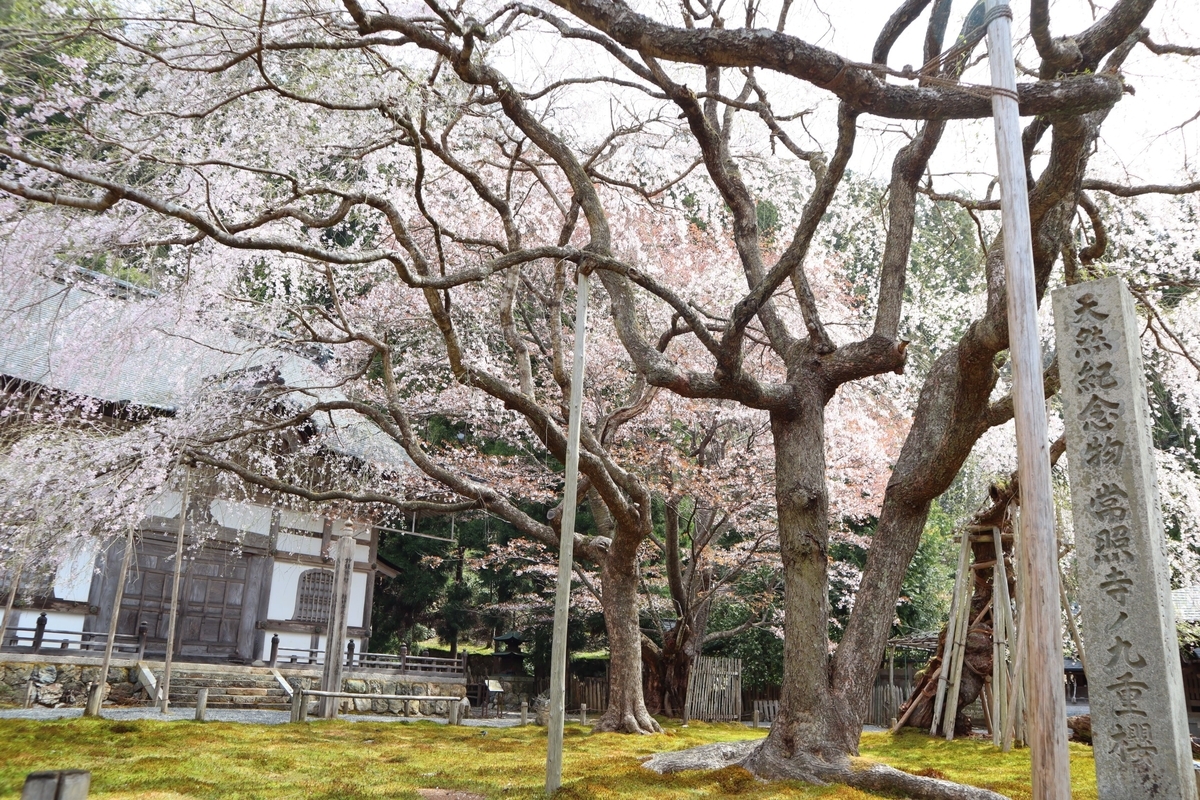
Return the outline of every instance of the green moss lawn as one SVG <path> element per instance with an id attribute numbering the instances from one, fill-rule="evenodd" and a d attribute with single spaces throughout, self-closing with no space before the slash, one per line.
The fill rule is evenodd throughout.
<path id="1" fill-rule="evenodd" d="M 0 798 L 18 798 L 25 775 L 36 770 L 78 768 L 93 772 L 91 798 L 155 800 L 174 798 L 378 798 L 418 800 L 417 788 L 437 788 L 475 792 L 490 799 L 538 797 L 544 780 L 545 731 L 537 727 L 494 729 L 443 726 L 428 722 L 392 723 L 313 722 L 306 725 L 262 725 L 150 721 L 64 720 L 45 722 L 0 719 Z M 563 798 L 717 798 L 833 798 L 859 800 L 880 796 L 842 787 L 813 787 L 800 784 L 761 784 L 740 768 L 662 777 L 640 767 L 641 758 L 654 752 L 765 735 L 742 726 L 695 724 L 685 729 L 669 724 L 665 735 L 642 737 L 589 733 L 578 726 L 567 726 Z M 913 734 L 867 733 L 862 738 L 862 756 L 912 772 L 988 787 L 1015 798 L 1028 798 L 1028 750 L 1002 754 L 986 742 L 971 740 L 950 743 Z M 1090 800 L 1097 796 L 1090 748 L 1071 744 L 1074 800 Z"/>

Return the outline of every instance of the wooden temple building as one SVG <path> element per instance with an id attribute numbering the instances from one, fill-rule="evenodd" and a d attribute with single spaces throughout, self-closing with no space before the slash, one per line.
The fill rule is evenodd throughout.
<path id="1" fill-rule="evenodd" d="M 164 491 L 152 500 L 136 529 L 123 587 L 119 581 L 127 544 L 125 537 L 72 552 L 52 563 L 4 563 L 6 549 L 0 540 L 0 603 L 7 603 L 7 623 L 0 639 L 0 660 L 30 653 L 69 659 L 101 655 L 116 613 L 116 652 L 125 659 L 163 660 L 167 649 L 177 537 L 185 530 L 180 588 L 176 606 L 173 660 L 226 665 L 316 667 L 323 661 L 334 589 L 334 560 L 340 538 L 353 536 L 353 557 L 344 615 L 350 666 L 399 669 L 403 657 L 367 654 L 375 583 L 398 573 L 377 555 L 379 531 L 371 519 L 328 516 L 315 506 L 305 510 L 282 506 L 266 495 L 222 496 L 214 476 L 195 469 L 185 511 L 183 490 Z M 64 278 L 36 277 L 0 286 L 0 407 L 0 433 L 14 437 L 34 397 L 49 392 L 89 398 L 117 423 L 130 425 L 128 410 L 140 408 L 155 414 L 172 414 L 208 381 L 249 369 L 270 369 L 278 384 L 321 387 L 319 358 L 214 330 L 179 334 L 158 328 L 130 336 L 152 296 L 134 286 L 76 270 Z M 322 439 L 339 455 L 403 469 L 408 457 L 395 442 L 356 417 L 327 417 Z M 72 357 L 62 346 L 83 336 L 97 341 L 85 360 Z M 428 667 L 461 677 L 462 665 L 434 665 Z M 402 666 L 411 672 L 419 658 Z"/>

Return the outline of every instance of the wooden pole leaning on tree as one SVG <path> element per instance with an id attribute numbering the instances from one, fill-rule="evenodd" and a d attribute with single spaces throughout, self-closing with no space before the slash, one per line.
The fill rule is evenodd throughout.
<path id="1" fill-rule="evenodd" d="M 1023 610 L 1020 628 L 1027 648 L 1029 729 L 1027 735 L 1032 752 L 1031 783 L 1033 800 L 1065 800 L 1070 797 L 1070 774 L 1065 723 L 1065 699 L 1062 687 L 1061 624 L 1060 620 L 1054 505 L 1051 489 L 1048 430 L 1046 413 L 1025 164 L 1021 136 L 1011 30 L 1011 10 L 999 0 L 986 0 L 985 9 L 1000 185 L 1009 336 L 1020 482 Z"/>
<path id="2" fill-rule="evenodd" d="M 172 659 L 175 642 L 176 622 L 178 615 L 178 602 L 186 521 L 190 501 L 191 479 L 191 467 L 185 467 L 185 476 L 177 535 L 169 618 L 163 676 L 160 682 L 160 712 L 166 714 L 169 710 L 169 693 L 172 670 Z"/>
<path id="3" fill-rule="evenodd" d="M 578 467 L 584 369 L 585 364 L 587 308 L 589 291 L 589 276 L 581 270 L 577 278 L 577 295 L 571 389 L 570 394 L 563 511 L 561 520 L 559 566 L 556 587 L 552 645 L 551 674 L 545 792 L 550 795 L 560 788 L 562 777 L 562 753 L 565 710 L 567 633 L 573 559 L 573 540 L 577 505 Z"/>
<path id="4" fill-rule="evenodd" d="M 112 608 L 108 634 L 99 679 L 94 688 L 97 695 L 93 703 L 90 698 L 84 712 L 85 716 L 91 715 L 100 716 L 115 640 L 122 600 L 129 567 L 133 555 L 135 540 L 134 529 L 130 527 L 127 537 Z"/>

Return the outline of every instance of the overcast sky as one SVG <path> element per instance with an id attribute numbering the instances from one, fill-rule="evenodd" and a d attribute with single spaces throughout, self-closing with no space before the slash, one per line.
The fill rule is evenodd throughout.
<path id="1" fill-rule="evenodd" d="M 1091 173 L 1116 180 L 1169 183 L 1192 179 L 1192 167 L 1198 162 L 1197 137 L 1200 121 L 1183 124 L 1200 110 L 1200 59 L 1155 56 L 1139 46 L 1127 61 L 1124 73 L 1137 95 L 1125 95 L 1104 126 L 1099 158 L 1093 159 Z M 897 0 L 795 0 L 789 15 L 788 32 L 857 61 L 867 61 L 879 28 L 898 4 Z M 950 123 L 942 147 L 931 164 L 938 189 L 982 192 L 996 169 L 990 120 Z M 511 54 L 493 53 L 525 85 L 542 85 L 563 75 L 594 70 L 595 48 L 580 51 L 549 34 L 523 40 Z M 828 93 L 798 81 L 762 74 L 760 81 L 769 88 L 776 112 L 782 114 L 816 107 L 809 129 L 825 150 L 832 150 L 835 101 Z M 1159 0 L 1147 23 L 1153 40 L 1200 46 L 1200 4 L 1192 0 Z M 903 141 L 896 122 L 865 116 L 851 169 L 886 176 L 896 147 Z M 1051 0 L 1051 27 L 1055 36 L 1080 32 L 1112 4 L 1098 0 Z M 920 65 L 923 20 L 914 25 L 892 50 L 889 66 Z M 1014 36 L 1018 42 L 1018 62 L 1030 67 L 1038 63 L 1028 36 L 1028 3 L 1014 2 Z M 651 5 L 634 3 L 664 20 L 679 20 L 677 0 L 661 0 Z M 959 0 L 952 11 L 948 42 L 959 29 L 971 3 Z M 966 82 L 988 83 L 987 63 L 980 61 L 963 77 Z M 764 2 L 761 13 L 762 25 L 772 27 L 778 15 L 778 3 Z M 597 128 L 608 126 L 608 103 L 589 110 Z M 797 123 L 791 123 L 788 131 L 806 146 L 814 144 Z M 610 68 L 613 75 L 629 76 L 622 68 Z M 696 78 L 684 82 L 699 90 Z M 586 120 L 589 109 L 580 109 Z"/>

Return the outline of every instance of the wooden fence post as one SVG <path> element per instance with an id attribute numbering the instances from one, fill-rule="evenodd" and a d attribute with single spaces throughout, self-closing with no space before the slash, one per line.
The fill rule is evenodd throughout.
<path id="1" fill-rule="evenodd" d="M 449 704 L 448 721 L 448 725 L 455 726 L 459 725 L 459 711 L 460 707 L 456 698 L 454 701 Z"/>
<path id="2" fill-rule="evenodd" d="M 298 689 L 293 693 L 291 700 L 291 712 L 289 722 L 295 723 L 300 721 L 299 717 L 300 717 L 299 711 L 300 707 L 303 702 L 302 691 Z"/>
<path id="3" fill-rule="evenodd" d="M 68 770 L 51 772 L 37 772 L 29 774 L 26 778 L 20 800 L 86 800 L 90 787 L 90 773 L 82 770 Z"/>
<path id="4" fill-rule="evenodd" d="M 587 725 L 587 707 L 586 703 L 580 703 L 580 721 L 581 725 Z"/>
<path id="5" fill-rule="evenodd" d="M 145 652 L 148 635 L 148 624 L 145 620 L 139 621 L 138 632 L 138 641 L 137 660 L 142 661 L 145 657 Z"/>
<path id="6" fill-rule="evenodd" d="M 197 689 L 197 702 L 195 712 L 195 720 L 203 722 L 206 718 L 206 708 L 209 691 L 207 687 Z"/>
<path id="7" fill-rule="evenodd" d="M 38 653 L 41 648 L 47 623 L 47 614 L 43 611 L 36 620 L 35 629 L 32 645 L 33 652 Z"/>
<path id="8" fill-rule="evenodd" d="M 278 633 L 272 635 L 269 665 L 271 669 L 275 669 L 277 666 L 280 641 Z"/>
<path id="9" fill-rule="evenodd" d="M 355 647 L 355 642 L 351 639 L 347 644 L 347 660 L 346 665 L 349 667 L 353 667 L 354 663 Z"/>
<path id="10" fill-rule="evenodd" d="M 84 716 L 98 716 L 103 700 L 102 684 L 98 682 L 93 682 L 89 684 L 85 709 Z"/>
<path id="11" fill-rule="evenodd" d="M 402 645 L 400 655 L 400 671 L 404 673 L 407 669 L 407 665 L 408 649 L 407 645 Z"/>
<path id="12" fill-rule="evenodd" d="M 31 708 L 33 702 L 35 691 L 34 689 L 35 683 L 32 677 L 27 682 L 22 707 L 26 709 Z"/>
<path id="13" fill-rule="evenodd" d="M 752 713 L 752 727 L 756 729 L 760 728 L 760 712 L 758 708 L 755 708 Z"/>
<path id="14" fill-rule="evenodd" d="M 528 725 L 528 700 L 522 700 L 520 706 L 520 723 L 522 727 Z"/>

